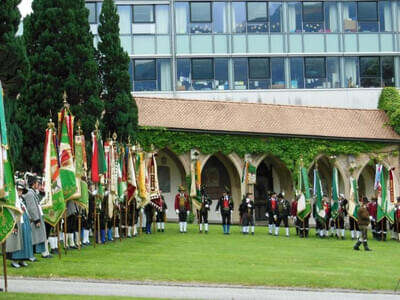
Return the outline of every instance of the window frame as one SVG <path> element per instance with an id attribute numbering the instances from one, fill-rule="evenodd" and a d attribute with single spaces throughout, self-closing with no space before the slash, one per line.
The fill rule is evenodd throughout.
<path id="1" fill-rule="evenodd" d="M 324 78 L 326 81 L 327 75 L 327 69 L 326 60 L 326 56 L 314 56 L 316 57 L 310 56 L 312 57 L 304 57 L 304 79 L 320 79 Z M 307 59 L 323 59 L 324 72 L 324 76 L 322 77 L 308 77 L 307 70 L 307 62 L 306 64 Z"/>
<path id="2" fill-rule="evenodd" d="M 136 4 L 132 5 L 132 24 L 155 24 L 156 22 L 156 18 L 155 14 L 156 14 L 155 8 L 155 4 Z M 151 21 L 135 21 L 135 7 L 139 7 L 137 6 L 150 6 L 152 7 L 153 15 L 153 20 Z"/>
<path id="3" fill-rule="evenodd" d="M 302 20 L 303 24 L 306 23 L 325 23 L 325 17 L 324 6 L 324 2 L 320 1 L 312 1 L 308 2 L 302 2 Z M 304 10 L 305 12 L 305 6 L 308 6 L 306 5 L 314 2 L 314 3 L 316 2 L 320 4 L 322 13 L 322 20 L 318 21 L 306 21 L 305 19 L 305 15 Z"/>
<path id="4" fill-rule="evenodd" d="M 157 81 L 157 68 L 156 59 L 154 58 L 148 58 L 150 59 L 145 58 L 143 59 L 133 59 L 133 78 L 134 82 L 137 81 Z M 138 61 L 151 61 L 155 64 L 154 65 L 153 79 L 137 79 L 136 76 L 136 62 Z"/>
<path id="5" fill-rule="evenodd" d="M 213 21 L 213 17 L 212 2 L 208 1 L 191 1 L 193 2 L 189 2 L 189 22 L 192 23 L 206 24 L 211 23 L 212 25 Z M 210 19 L 206 21 L 193 21 L 192 16 L 192 4 L 198 4 L 200 3 L 207 3 L 209 6 L 209 13 Z"/>
<path id="6" fill-rule="evenodd" d="M 265 1 L 246 1 L 246 22 L 249 23 L 253 23 L 257 24 L 258 23 L 269 23 L 269 2 Z M 264 3 L 266 7 L 265 16 L 265 21 L 249 21 L 249 4 L 252 3 Z"/>
<path id="7" fill-rule="evenodd" d="M 249 57 L 248 60 L 248 80 L 270 80 L 271 78 L 271 69 L 270 58 L 268 57 Z M 268 72 L 267 77 L 252 77 L 251 74 L 252 69 L 251 64 L 250 62 L 254 60 L 263 60 L 267 61 L 268 65 Z"/>
<path id="8" fill-rule="evenodd" d="M 372 23 L 373 22 L 379 22 L 379 9 L 378 2 L 376 1 L 357 1 L 357 21 L 360 22 Z M 375 3 L 375 5 L 376 11 L 375 9 L 376 15 L 376 20 L 361 20 L 360 17 L 360 5 L 364 4 L 367 3 Z"/>
<path id="9" fill-rule="evenodd" d="M 214 80 L 215 76 L 215 72 L 214 59 L 212 58 L 191 58 L 190 62 L 191 78 L 192 82 L 195 81 L 200 81 L 204 80 L 205 81 L 210 80 Z M 194 65 L 194 61 L 210 61 L 212 70 L 211 72 L 212 76 L 211 78 L 197 78 L 195 75 L 193 65 Z"/>

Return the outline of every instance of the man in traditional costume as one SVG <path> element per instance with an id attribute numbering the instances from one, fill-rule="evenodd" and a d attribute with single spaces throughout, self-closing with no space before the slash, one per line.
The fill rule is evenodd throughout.
<path id="1" fill-rule="evenodd" d="M 300 227 L 299 224 L 299 220 L 297 218 L 297 208 L 298 202 L 297 197 L 292 201 L 291 206 L 291 213 L 290 215 L 293 221 L 293 223 L 296 229 L 296 233 L 297 237 L 299 235 L 299 231 Z"/>
<path id="2" fill-rule="evenodd" d="M 180 233 L 186 233 L 187 231 L 187 217 L 190 213 L 190 207 L 189 196 L 186 192 L 185 194 L 185 189 L 183 185 L 181 185 L 178 190 L 179 193 L 175 195 L 175 210 L 179 218 Z"/>
<path id="3" fill-rule="evenodd" d="M 374 238 L 376 239 L 377 237 L 376 223 L 377 211 L 377 199 L 376 197 L 372 197 L 372 201 L 368 203 L 368 211 L 370 216 L 371 228 L 372 233 Z"/>
<path id="4" fill-rule="evenodd" d="M 161 189 L 159 190 L 161 198 L 160 199 L 160 206 L 161 207 L 157 208 L 156 213 L 157 231 L 160 232 L 164 232 L 165 230 L 165 222 L 166 214 L 168 211 L 164 196 L 162 195 L 162 191 Z"/>
<path id="5" fill-rule="evenodd" d="M 212 203 L 212 201 L 207 194 L 205 186 L 201 186 L 201 207 L 199 211 L 198 210 L 199 220 L 200 225 L 199 232 L 202 233 L 203 231 L 203 224 L 204 226 L 204 231 L 206 235 L 208 232 L 208 211 L 210 210 Z"/>
<path id="6" fill-rule="evenodd" d="M 337 239 L 341 238 L 343 241 L 345 238 L 345 218 L 347 214 L 346 207 L 348 201 L 347 200 L 344 195 L 345 194 L 340 194 L 338 201 L 338 215 L 335 222 L 336 222 L 335 227 L 336 225 L 336 235 Z"/>
<path id="7" fill-rule="evenodd" d="M 272 191 L 267 200 L 266 210 L 266 214 L 265 214 L 268 219 L 268 224 L 269 232 L 268 230 L 269 235 L 272 235 L 275 230 L 276 226 L 277 216 L 277 202 L 276 193 Z"/>
<path id="8" fill-rule="evenodd" d="M 371 250 L 368 246 L 367 238 L 368 234 L 367 235 L 368 228 L 370 221 L 368 209 L 367 204 L 368 206 L 368 200 L 367 196 L 362 198 L 362 203 L 359 208 L 357 213 L 358 215 L 358 223 L 361 233 L 360 237 L 356 243 L 353 247 L 354 250 L 358 250 L 362 242 L 363 244 L 365 252 L 366 251 L 371 251 Z"/>
<path id="9" fill-rule="evenodd" d="M 232 212 L 233 214 L 234 205 L 233 201 L 229 193 L 229 189 L 228 187 L 224 187 L 224 191 L 222 197 L 220 198 L 216 207 L 216 213 L 219 213 L 218 209 L 219 210 L 220 210 L 222 218 L 223 233 L 227 235 L 231 234 L 230 233 L 231 217 Z"/>
<path id="10" fill-rule="evenodd" d="M 254 235 L 254 224 L 255 226 L 254 217 L 254 211 L 255 205 L 254 207 L 254 202 L 252 199 L 252 193 L 248 192 L 242 201 L 242 202 L 239 208 L 242 218 L 242 233 L 246 235 L 249 234 L 250 225 L 251 227 L 251 234 Z"/>
<path id="11" fill-rule="evenodd" d="M 289 231 L 288 218 L 290 214 L 290 205 L 289 201 L 285 199 L 283 194 L 281 193 L 280 193 L 277 198 L 278 198 L 277 209 L 277 219 L 275 231 L 275 235 L 278 236 L 279 234 L 279 227 L 282 221 L 283 221 L 285 227 L 285 231 L 286 237 L 289 237 Z"/>

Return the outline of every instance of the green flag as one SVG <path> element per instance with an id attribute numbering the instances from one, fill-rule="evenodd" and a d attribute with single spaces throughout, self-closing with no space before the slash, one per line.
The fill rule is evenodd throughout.
<path id="1" fill-rule="evenodd" d="M 76 203 L 86 209 L 88 209 L 88 200 L 89 202 L 88 188 L 86 172 L 87 166 L 86 160 L 85 143 L 84 136 L 79 134 L 75 135 L 75 160 L 76 178 L 80 185 L 80 198 L 76 199 Z"/>
<path id="2" fill-rule="evenodd" d="M 302 221 L 311 214 L 311 199 L 309 183 L 307 172 L 307 171 L 303 166 L 300 171 L 299 181 L 300 179 L 300 188 L 304 188 L 304 193 L 302 192 L 298 201 L 297 208 L 297 217 Z"/>
<path id="3" fill-rule="evenodd" d="M 338 198 L 339 200 L 339 196 L 338 177 L 338 172 L 337 168 L 334 167 L 333 169 L 332 180 L 332 196 L 331 215 L 332 219 L 334 220 L 336 219 L 338 215 L 339 203 Z"/>
<path id="4" fill-rule="evenodd" d="M 321 181 L 319 175 L 318 169 L 314 169 L 314 193 L 316 197 L 315 207 L 316 211 L 316 216 L 321 222 L 325 222 L 326 213 L 324 209 L 324 206 L 322 200 L 323 196 L 322 191 Z"/>

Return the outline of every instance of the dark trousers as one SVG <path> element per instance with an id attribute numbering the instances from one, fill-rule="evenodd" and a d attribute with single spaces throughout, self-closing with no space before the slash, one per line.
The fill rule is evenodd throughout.
<path id="1" fill-rule="evenodd" d="M 344 218 L 339 216 L 338 216 L 335 221 L 335 224 L 337 225 L 335 225 L 337 229 L 344 229 Z"/>
<path id="2" fill-rule="evenodd" d="M 230 225 L 231 223 L 231 216 L 230 211 L 223 211 L 221 212 L 222 218 L 222 224 L 225 225 Z"/>
<path id="3" fill-rule="evenodd" d="M 200 219 L 199 222 L 202 223 L 208 224 L 208 210 L 206 209 L 202 210 L 199 211 L 199 215 Z"/>
<path id="4" fill-rule="evenodd" d="M 67 233 L 74 233 L 77 229 L 77 217 L 74 215 L 70 215 L 72 216 L 67 217 Z"/>
<path id="5" fill-rule="evenodd" d="M 359 231 L 359 229 L 358 222 L 352 218 L 350 216 L 349 220 L 350 226 L 350 230 L 354 230 Z"/>
<path id="6" fill-rule="evenodd" d="M 273 213 L 269 213 L 268 221 L 269 225 L 270 225 L 275 223 L 274 214 Z"/>
<path id="7" fill-rule="evenodd" d="M 253 216 L 246 213 L 244 215 L 243 213 L 242 221 L 242 225 L 245 226 L 254 226 L 254 218 Z"/>
<path id="8" fill-rule="evenodd" d="M 277 222 L 276 221 L 276 225 L 278 228 L 283 220 L 283 222 L 285 227 L 289 227 L 288 224 L 288 216 L 284 216 L 278 215 Z"/>
<path id="9" fill-rule="evenodd" d="M 158 212 L 156 218 L 156 222 L 159 223 L 164 222 L 164 220 L 165 212 Z"/>
<path id="10" fill-rule="evenodd" d="M 300 233 L 300 237 L 308 237 L 309 225 L 309 216 L 305 217 L 302 222 L 299 218 L 299 225 Z"/>
<path id="11" fill-rule="evenodd" d="M 184 210 L 180 210 L 178 215 L 179 217 L 179 222 L 186 222 L 187 220 L 187 212 Z"/>

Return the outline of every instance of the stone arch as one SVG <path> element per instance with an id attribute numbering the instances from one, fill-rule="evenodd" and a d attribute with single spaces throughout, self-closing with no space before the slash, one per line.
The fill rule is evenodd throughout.
<path id="1" fill-rule="evenodd" d="M 166 203 L 169 208 L 167 215 L 168 219 L 178 219 L 173 209 L 174 205 L 175 196 L 177 193 L 178 186 L 182 184 L 186 185 L 185 182 L 186 171 L 183 163 L 180 157 L 173 152 L 169 148 L 164 148 L 159 150 L 156 157 L 158 172 L 160 188 L 163 189 L 163 193 Z"/>
<path id="2" fill-rule="evenodd" d="M 214 154 L 205 156 L 202 160 L 202 183 L 213 184 L 213 179 L 216 184 L 220 184 L 224 182 L 228 183 L 234 203 L 235 208 L 234 211 L 233 221 L 238 223 L 239 219 L 238 208 L 240 204 L 241 200 L 241 182 L 239 173 L 237 165 L 237 162 L 235 163 L 230 155 L 225 155 L 219 152 Z M 213 202 L 211 210 L 209 216 L 210 221 L 216 222 L 220 222 L 220 216 L 215 213 L 215 208 L 217 204 L 218 195 L 222 193 L 223 186 L 215 186 L 215 192 L 213 189 Z M 228 180 L 222 181 L 217 182 L 217 176 L 222 176 L 226 176 Z M 207 190 L 212 190 L 212 186 L 207 186 Z M 213 178 L 204 178 L 205 174 L 206 175 Z M 215 170 L 210 170 L 207 168 L 212 168 Z"/>
<path id="3" fill-rule="evenodd" d="M 311 184 L 313 181 L 313 170 L 317 162 L 318 164 L 318 169 L 323 191 L 323 193 L 330 197 L 332 193 L 332 175 L 333 167 L 336 167 L 338 171 L 338 176 L 339 184 L 338 182 L 339 189 L 339 193 L 342 193 L 346 195 L 347 187 L 346 182 L 347 178 L 346 173 L 343 169 L 342 166 L 337 163 L 335 159 L 332 163 L 327 156 L 323 154 L 319 154 L 316 158 L 311 164 L 308 171 L 310 182 Z"/>

